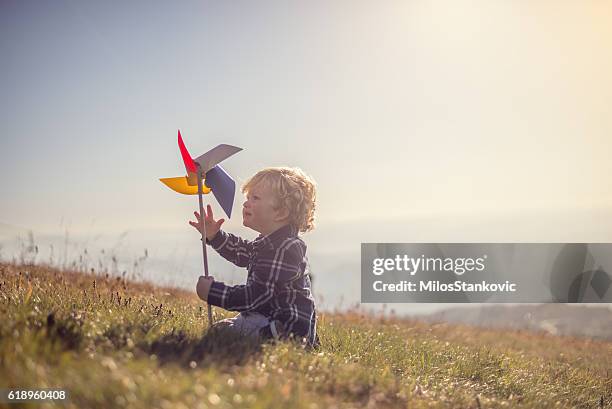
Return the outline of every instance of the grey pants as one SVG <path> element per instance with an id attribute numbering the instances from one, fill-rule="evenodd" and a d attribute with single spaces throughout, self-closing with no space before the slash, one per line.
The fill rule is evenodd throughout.
<path id="1" fill-rule="evenodd" d="M 232 318 L 225 319 L 215 324 L 215 328 L 217 326 L 230 329 L 237 332 L 241 335 L 259 337 L 261 329 L 272 325 L 268 317 L 256 312 L 243 312 Z M 278 338 L 276 331 L 276 327 L 272 331 L 274 338 Z"/>
<path id="2" fill-rule="evenodd" d="M 273 338 L 277 340 L 281 338 L 285 333 L 281 330 L 282 326 L 278 321 L 271 320 L 267 317 L 257 312 L 241 312 L 241 313 L 232 318 L 227 318 L 216 323 L 214 327 L 226 328 L 243 336 L 249 336 L 261 339 L 259 340 Z"/>

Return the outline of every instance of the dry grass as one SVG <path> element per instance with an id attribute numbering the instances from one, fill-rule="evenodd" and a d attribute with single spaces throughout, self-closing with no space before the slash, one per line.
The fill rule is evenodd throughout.
<path id="1" fill-rule="evenodd" d="M 0 264 L 0 387 L 61 387 L 69 390 L 71 399 L 61 407 L 173 407 L 327 408 L 332 407 L 452 407 L 473 408 L 516 407 L 595 408 L 603 397 L 605 405 L 609 405 L 612 392 L 612 343 L 608 342 L 543 335 L 517 331 L 484 330 L 471 327 L 367 316 L 357 311 L 340 314 L 321 314 L 319 324 L 322 348 L 310 352 L 291 342 L 260 345 L 219 332 L 207 332 L 206 306 L 192 293 L 109 276 L 61 271 L 41 266 Z M 215 309 L 216 320 L 226 316 L 221 309 Z"/>

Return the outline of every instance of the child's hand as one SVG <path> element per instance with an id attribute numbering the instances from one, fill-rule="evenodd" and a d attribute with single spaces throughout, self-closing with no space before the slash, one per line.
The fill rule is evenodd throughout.
<path id="1" fill-rule="evenodd" d="M 200 276 L 198 282 L 196 286 L 196 291 L 198 295 L 202 300 L 207 301 L 209 291 L 211 286 L 214 279 L 212 276 L 207 277 L 203 276 Z"/>
<path id="2" fill-rule="evenodd" d="M 213 239 L 219 231 L 221 226 L 225 220 L 221 219 L 217 221 L 214 220 L 211 206 L 207 204 L 207 211 L 205 217 L 206 237 L 209 241 Z M 189 221 L 189 224 L 193 226 L 197 230 L 201 233 L 202 223 L 202 219 L 197 211 L 193 213 L 198 221 Z"/>

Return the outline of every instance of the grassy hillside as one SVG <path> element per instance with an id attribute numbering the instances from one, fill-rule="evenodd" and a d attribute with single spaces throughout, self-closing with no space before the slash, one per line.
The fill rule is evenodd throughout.
<path id="1" fill-rule="evenodd" d="M 445 309 L 441 311 L 437 311 L 421 318 L 430 322 L 443 322 L 458 323 L 489 328 L 520 329 L 528 329 L 534 331 L 546 332 L 552 335 L 562 335 L 594 338 L 612 341 L 612 304 L 603 303 L 594 305 L 574 304 L 561 304 L 548 303 L 534 305 L 512 304 L 490 304 L 472 305 L 468 308 Z"/>
<path id="2" fill-rule="evenodd" d="M 612 393 L 612 346 L 610 342 L 541 335 L 517 331 L 501 331 L 364 316 L 357 312 L 321 315 L 319 325 L 322 349 L 309 352 L 291 343 L 257 345 L 219 333 L 207 333 L 206 307 L 193 293 L 110 277 L 59 271 L 43 267 L 0 264 L 0 386 L 25 388 L 62 387 L 70 390 L 70 401 L 56 406 L 77 408 L 96 407 L 226 408 L 233 407 L 265 408 L 426 407 L 517 407 L 594 408 L 610 404 Z M 216 320 L 229 315 L 215 308 Z"/>

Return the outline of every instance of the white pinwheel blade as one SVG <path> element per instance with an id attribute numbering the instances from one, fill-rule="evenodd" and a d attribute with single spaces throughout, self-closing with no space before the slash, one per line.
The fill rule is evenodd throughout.
<path id="1" fill-rule="evenodd" d="M 212 169 L 218 164 L 229 157 L 242 150 L 242 148 L 237 147 L 230 145 L 225 144 L 221 144 L 193 160 L 201 166 L 203 174 Z"/>

